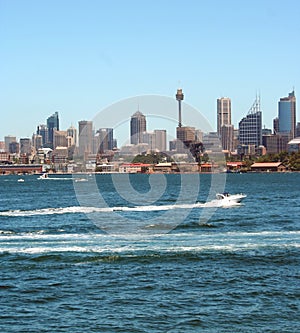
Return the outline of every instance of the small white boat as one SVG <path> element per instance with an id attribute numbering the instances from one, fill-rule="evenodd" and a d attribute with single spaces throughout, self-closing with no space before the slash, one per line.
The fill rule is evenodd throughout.
<path id="1" fill-rule="evenodd" d="M 24 182 L 24 179 L 20 178 L 19 180 L 18 178 L 18 182 Z"/>
<path id="2" fill-rule="evenodd" d="M 46 179 L 48 179 L 48 174 L 44 173 L 37 178 L 37 179 L 41 180 Z"/>
<path id="3" fill-rule="evenodd" d="M 86 178 L 77 178 L 76 177 L 75 182 L 86 182 L 89 180 Z"/>
<path id="4" fill-rule="evenodd" d="M 223 201 L 221 202 L 232 204 L 236 203 L 240 203 L 246 196 L 246 195 L 241 193 L 239 194 L 230 194 L 227 192 L 223 192 L 225 193 L 217 193 L 216 196 L 217 199 Z"/>

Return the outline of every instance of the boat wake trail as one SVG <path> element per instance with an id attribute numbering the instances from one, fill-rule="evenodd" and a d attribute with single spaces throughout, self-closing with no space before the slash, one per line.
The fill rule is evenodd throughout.
<path id="1" fill-rule="evenodd" d="M 123 206 L 107 207 L 98 207 L 76 206 L 67 207 L 49 208 L 45 208 L 33 210 L 18 210 L 0 211 L 0 216 L 12 217 L 29 216 L 43 215 L 66 214 L 76 214 L 81 213 L 85 214 L 96 213 L 122 212 L 126 212 L 165 211 L 179 209 L 190 209 L 205 208 L 228 207 L 239 206 L 240 204 L 233 203 L 224 205 L 218 200 L 212 200 L 212 201 L 205 203 L 163 205 L 134 206 L 134 207 Z"/>

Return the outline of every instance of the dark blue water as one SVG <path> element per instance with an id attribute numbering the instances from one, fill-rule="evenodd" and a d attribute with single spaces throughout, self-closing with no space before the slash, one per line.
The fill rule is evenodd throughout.
<path id="1" fill-rule="evenodd" d="M 183 181 L 180 175 L 145 175 L 119 176 L 117 184 L 109 175 L 83 176 L 85 181 L 74 182 L 66 176 L 56 176 L 57 180 L 37 180 L 37 176 L 0 176 L 0 297 L 1 301 L 0 332 L 222 332 L 298 332 L 300 325 L 300 205 L 299 195 L 300 173 L 279 174 L 229 174 L 224 188 L 231 193 L 243 192 L 248 195 L 240 205 L 217 208 L 210 194 L 222 187 L 223 177 L 212 180 L 211 175 L 190 175 Z M 95 186 L 101 194 L 101 200 L 94 195 Z M 195 187 L 198 195 L 194 201 Z M 17 182 L 22 177 L 25 182 Z"/>

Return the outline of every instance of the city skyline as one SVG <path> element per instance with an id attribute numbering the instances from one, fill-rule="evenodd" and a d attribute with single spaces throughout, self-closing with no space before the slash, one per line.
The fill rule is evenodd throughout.
<path id="1" fill-rule="evenodd" d="M 206 116 L 212 126 L 216 129 L 215 100 L 222 96 L 230 96 L 232 103 L 232 122 L 235 127 L 248 110 L 256 93 L 260 93 L 263 116 L 263 125 L 272 129 L 272 120 L 277 113 L 277 101 L 295 87 L 296 95 L 300 77 L 299 55 L 300 45 L 298 36 L 300 5 L 296 0 L 289 1 L 289 15 L 285 15 L 286 11 L 285 4 L 279 1 L 265 2 L 257 1 L 220 1 L 210 2 L 188 1 L 183 5 L 178 1 L 153 2 L 149 4 L 136 1 L 113 3 L 92 0 L 87 3 L 63 1 L 42 2 L 31 0 L 25 2 L 0 0 L 0 37 L 2 48 L 1 55 L 0 106 L 2 118 L 0 126 L 0 139 L 9 134 L 21 137 L 32 137 L 32 123 L 42 123 L 46 117 L 57 111 L 62 115 L 60 127 L 65 128 L 81 119 L 91 119 L 100 111 L 112 104 L 125 98 L 150 94 L 172 97 L 179 85 L 185 92 L 185 101 Z M 284 46 L 287 37 L 293 44 L 293 48 L 287 50 Z"/>
<path id="2" fill-rule="evenodd" d="M 19 139 L 28 138 L 33 139 L 34 136 L 41 135 L 43 144 L 45 146 L 49 145 L 53 140 L 53 130 L 59 130 L 59 123 L 61 120 L 59 113 L 57 111 L 47 117 L 44 123 L 32 125 L 37 128 L 36 133 L 34 130 L 31 136 L 25 137 L 20 137 L 15 133 L 4 134 L 2 141 L 3 141 L 5 137 L 11 137 Z M 253 107 L 250 108 L 238 122 L 236 127 L 231 122 L 232 115 L 231 104 L 231 97 L 219 97 L 216 101 L 215 115 L 217 127 L 203 133 L 207 133 L 210 131 L 217 132 L 222 141 L 222 132 L 219 132 L 219 124 L 233 126 L 233 129 L 238 130 L 242 120 L 245 119 Z M 287 94 L 289 97 L 281 97 L 277 102 L 278 107 L 277 112 L 274 116 L 271 123 L 273 127 L 267 128 L 272 131 L 276 129 L 274 122 L 279 121 L 278 117 L 280 117 L 280 106 L 282 103 L 287 101 L 291 98 L 293 98 L 293 105 L 294 125 L 296 131 L 296 126 L 299 122 L 299 119 L 295 118 L 296 112 L 296 99 L 295 92 L 294 90 Z M 129 141 L 131 144 L 134 136 L 132 132 L 132 121 L 137 115 L 141 115 L 144 119 L 144 123 L 146 116 L 139 109 L 139 105 L 137 106 L 138 110 L 132 114 L 128 120 L 128 133 L 122 134 L 127 137 L 124 142 Z M 80 132 L 80 123 L 90 123 L 92 127 L 90 130 L 96 133 L 98 129 L 94 125 L 93 120 L 77 120 L 79 134 Z M 263 112 L 260 105 L 260 97 L 256 97 L 254 104 L 259 100 L 259 105 L 261 114 L 260 116 L 261 120 L 260 120 L 262 128 L 264 128 L 263 119 L 264 119 Z M 174 119 L 172 120 L 178 121 L 182 116 L 177 113 L 178 111 L 175 106 L 173 111 L 174 115 Z M 224 107 L 226 115 L 221 116 L 226 120 L 224 124 L 220 120 L 220 111 Z M 170 136 L 175 138 L 178 134 L 178 128 L 174 125 L 173 132 Z M 156 129 L 153 126 L 146 131 L 146 127 L 140 132 L 150 132 Z M 183 121 L 185 127 L 189 127 L 193 125 L 187 121 Z M 66 131 L 74 127 L 73 124 L 69 124 L 69 126 L 63 130 Z M 176 120 L 175 116 L 180 117 Z M 225 128 L 226 133 L 229 130 Z M 114 138 L 117 140 L 120 138 L 116 137 Z M 161 128 L 159 129 L 166 130 L 165 128 Z M 98 128 L 106 128 L 104 126 Z M 146 126 L 146 122 L 145 124 L 142 126 Z"/>

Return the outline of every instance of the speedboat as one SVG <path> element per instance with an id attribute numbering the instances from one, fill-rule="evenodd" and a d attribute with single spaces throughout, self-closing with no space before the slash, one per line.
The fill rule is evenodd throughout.
<path id="1" fill-rule="evenodd" d="M 223 192 L 225 193 L 217 193 L 216 196 L 217 199 L 220 200 L 225 203 L 230 203 L 232 204 L 239 203 L 243 200 L 242 199 L 246 197 L 246 195 L 241 193 L 239 194 L 230 194 L 227 192 Z"/>

